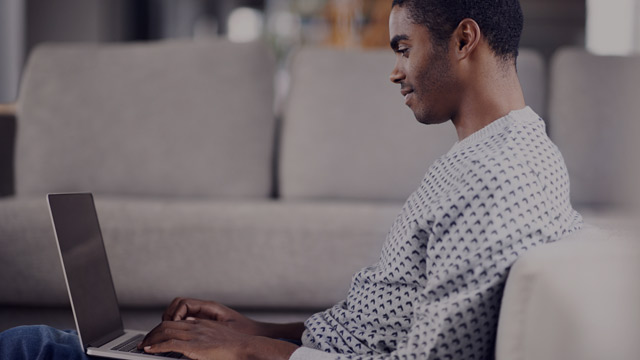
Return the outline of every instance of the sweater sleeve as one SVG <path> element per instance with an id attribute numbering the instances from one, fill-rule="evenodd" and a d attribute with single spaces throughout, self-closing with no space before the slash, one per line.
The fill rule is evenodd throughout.
<path id="1" fill-rule="evenodd" d="M 413 321 L 408 335 L 398 340 L 398 347 L 387 354 L 345 354 L 327 353 L 309 348 L 299 348 L 290 359 L 360 359 L 364 360 L 401 359 L 483 359 L 492 357 L 503 287 L 510 267 L 520 254 L 531 248 L 548 241 L 560 230 L 549 210 L 548 201 L 534 172 L 519 172 L 514 175 L 488 168 L 472 169 L 466 174 L 460 185 L 435 205 L 433 218 L 421 225 L 427 233 L 426 273 L 427 283 L 413 308 Z M 513 176 L 519 177 L 518 181 L 514 181 Z"/>

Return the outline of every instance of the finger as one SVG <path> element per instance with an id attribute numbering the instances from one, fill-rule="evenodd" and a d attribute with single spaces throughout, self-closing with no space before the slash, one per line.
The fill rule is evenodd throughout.
<path id="1" fill-rule="evenodd" d="M 193 327 L 196 322 L 178 322 L 166 321 L 157 326 L 147 334 L 143 340 L 138 346 L 139 350 L 143 347 L 171 339 L 189 340 L 189 332 Z"/>
<path id="2" fill-rule="evenodd" d="M 186 341 L 191 340 L 191 334 L 187 331 L 172 329 L 168 329 L 162 332 L 154 333 L 151 337 L 147 338 L 140 344 L 139 348 L 143 348 L 149 346 L 151 346 L 171 340 L 175 340 Z"/>
<path id="3" fill-rule="evenodd" d="M 172 320 L 177 321 L 182 320 L 189 316 L 197 316 L 202 310 L 202 306 L 203 302 L 190 299 L 181 302 L 174 313 Z"/>
<path id="4" fill-rule="evenodd" d="M 143 347 L 145 352 L 153 354 L 157 353 L 174 352 L 183 353 L 187 350 L 188 346 L 188 342 L 186 341 L 173 339 L 169 339 L 169 340 L 155 344 Z"/>
<path id="5" fill-rule="evenodd" d="M 163 319 L 164 321 L 171 320 L 172 316 L 180 302 L 184 299 L 180 297 L 176 297 L 167 308 L 163 314 Z"/>
<path id="6" fill-rule="evenodd" d="M 184 301 L 182 301 L 176 308 L 172 316 L 171 320 L 176 321 L 180 320 L 185 316 L 187 315 L 188 311 L 188 303 Z"/>
<path id="7" fill-rule="evenodd" d="M 173 319 L 173 313 L 174 315 L 176 309 L 179 305 L 185 299 L 180 297 L 176 297 L 171 303 L 168 307 L 163 314 L 162 319 L 164 321 L 168 321 Z"/>

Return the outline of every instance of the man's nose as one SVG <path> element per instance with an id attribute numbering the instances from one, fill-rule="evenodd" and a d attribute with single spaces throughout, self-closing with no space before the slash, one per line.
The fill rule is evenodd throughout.
<path id="1" fill-rule="evenodd" d="M 394 83 L 400 83 L 405 77 L 404 73 L 401 71 L 400 70 L 397 63 L 396 64 L 394 68 L 391 73 L 390 77 L 390 81 Z"/>

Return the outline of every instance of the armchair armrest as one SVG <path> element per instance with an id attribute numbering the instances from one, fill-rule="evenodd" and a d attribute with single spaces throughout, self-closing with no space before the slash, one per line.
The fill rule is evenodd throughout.
<path id="1" fill-rule="evenodd" d="M 0 197 L 9 196 L 15 194 L 14 177 L 14 158 L 16 127 L 16 103 L 0 104 Z"/>

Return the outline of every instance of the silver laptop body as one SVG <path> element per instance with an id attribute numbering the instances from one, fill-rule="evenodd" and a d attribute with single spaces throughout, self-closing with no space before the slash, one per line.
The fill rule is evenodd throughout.
<path id="1" fill-rule="evenodd" d="M 163 356 L 141 353 L 135 348 L 146 332 L 124 329 L 96 211 L 92 193 L 67 193 L 65 194 L 49 194 L 47 198 L 66 283 L 80 342 L 86 354 L 117 359 L 149 359 L 186 358 L 176 353 L 163 354 Z M 125 351 L 127 347 L 132 347 L 132 352 Z"/>

